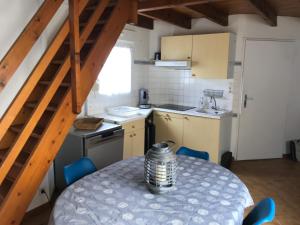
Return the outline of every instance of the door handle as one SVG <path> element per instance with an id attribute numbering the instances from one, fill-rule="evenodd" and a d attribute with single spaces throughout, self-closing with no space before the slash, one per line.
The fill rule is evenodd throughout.
<path id="1" fill-rule="evenodd" d="M 255 100 L 254 99 L 253 97 L 248 97 L 247 93 L 246 95 L 245 93 L 244 100 L 244 108 L 248 107 L 247 106 L 247 101 L 251 100 Z"/>

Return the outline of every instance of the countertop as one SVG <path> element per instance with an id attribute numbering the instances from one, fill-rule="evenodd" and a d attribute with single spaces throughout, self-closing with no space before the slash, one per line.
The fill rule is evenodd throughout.
<path id="1" fill-rule="evenodd" d="M 153 107 L 155 108 L 145 109 L 139 109 L 136 115 L 135 115 L 128 117 L 123 117 L 113 116 L 106 113 L 96 114 L 92 116 L 101 117 L 105 119 L 105 121 L 120 124 L 128 123 L 129 122 L 140 119 L 143 119 L 149 116 L 153 111 L 157 111 L 173 113 L 190 116 L 195 116 L 208 118 L 215 119 L 220 119 L 226 117 L 232 117 L 235 115 L 231 112 L 229 112 L 219 115 L 213 115 L 205 113 L 200 113 L 195 110 L 197 110 L 196 108 L 185 111 L 181 111 L 165 109 L 161 108 Z"/>

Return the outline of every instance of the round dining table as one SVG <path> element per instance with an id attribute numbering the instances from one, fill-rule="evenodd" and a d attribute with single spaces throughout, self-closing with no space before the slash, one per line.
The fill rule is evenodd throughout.
<path id="1" fill-rule="evenodd" d="M 197 158 L 179 155 L 177 157 L 177 175 L 176 186 L 172 191 L 162 194 L 152 194 L 147 188 L 144 179 L 144 157 L 137 157 L 118 162 L 85 177 L 79 180 L 66 188 L 58 198 L 53 209 L 49 224 L 58 225 L 169 225 L 194 225 L 198 224 L 209 225 L 241 225 L 243 220 L 244 209 L 254 204 L 247 188 L 244 184 L 238 177 L 228 170 L 214 163 Z"/>

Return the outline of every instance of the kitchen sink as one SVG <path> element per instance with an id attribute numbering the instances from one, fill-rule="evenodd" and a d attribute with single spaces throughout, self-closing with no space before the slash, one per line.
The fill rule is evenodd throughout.
<path id="1" fill-rule="evenodd" d="M 119 106 L 117 107 L 107 108 L 106 111 L 109 115 L 121 117 L 131 117 L 136 115 L 139 114 L 139 108 L 126 106 Z"/>
<path id="2" fill-rule="evenodd" d="M 201 108 L 200 109 L 196 109 L 196 112 L 201 113 L 212 115 L 221 115 L 227 112 L 223 110 L 221 110 L 207 109 Z"/>

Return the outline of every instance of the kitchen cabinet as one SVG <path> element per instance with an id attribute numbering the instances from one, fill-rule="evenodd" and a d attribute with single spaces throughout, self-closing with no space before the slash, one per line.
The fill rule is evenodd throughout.
<path id="1" fill-rule="evenodd" d="M 232 36 L 228 33 L 223 33 L 219 34 L 215 34 L 195 35 L 193 37 L 192 64 L 192 75 L 201 78 L 206 78 L 223 79 L 232 78 L 233 72 L 232 73 L 233 68 L 231 64 L 233 60 L 231 61 L 233 57 L 232 40 Z"/>
<path id="2" fill-rule="evenodd" d="M 235 53 L 235 35 L 228 33 L 219 33 L 215 34 L 188 35 L 182 36 L 169 36 L 161 38 L 161 60 L 192 60 L 192 76 L 201 78 L 216 79 L 228 79 L 233 78 L 233 65 Z"/>
<path id="3" fill-rule="evenodd" d="M 122 124 L 123 129 L 125 130 L 124 141 L 123 155 L 123 159 L 127 159 L 131 157 L 138 156 L 142 156 L 144 155 L 144 151 L 145 131 L 145 121 L 144 119 L 140 119 L 138 120 L 137 120 Z"/>
<path id="4" fill-rule="evenodd" d="M 192 35 L 187 35 L 183 36 L 174 36 L 162 37 L 161 40 L 161 60 L 191 60 L 192 54 Z"/>
<path id="5" fill-rule="evenodd" d="M 182 147 L 182 143 L 183 123 L 183 116 L 178 114 L 169 113 L 161 112 L 155 112 L 154 115 L 154 122 L 156 126 L 156 136 L 155 141 L 158 142 L 169 140 L 175 142 L 174 148 L 173 149 L 175 153 L 181 145 Z"/>
<path id="6" fill-rule="evenodd" d="M 175 152 L 180 146 L 184 146 L 192 149 L 199 150 L 207 151 L 209 153 L 211 162 L 220 163 L 221 156 L 224 152 L 230 150 L 231 128 L 231 118 L 229 117 L 220 118 L 220 119 L 202 117 L 198 116 L 192 116 L 184 115 L 173 113 L 169 113 L 156 111 L 154 114 L 154 121 L 156 128 L 156 143 L 165 140 L 173 140 L 176 144 L 174 150 Z"/>
<path id="7" fill-rule="evenodd" d="M 218 162 L 220 145 L 220 123 L 221 123 L 219 119 L 214 119 L 198 117 L 188 116 L 184 116 L 184 122 L 183 145 L 189 148 L 193 149 L 206 151 L 209 153 L 211 161 Z"/>

